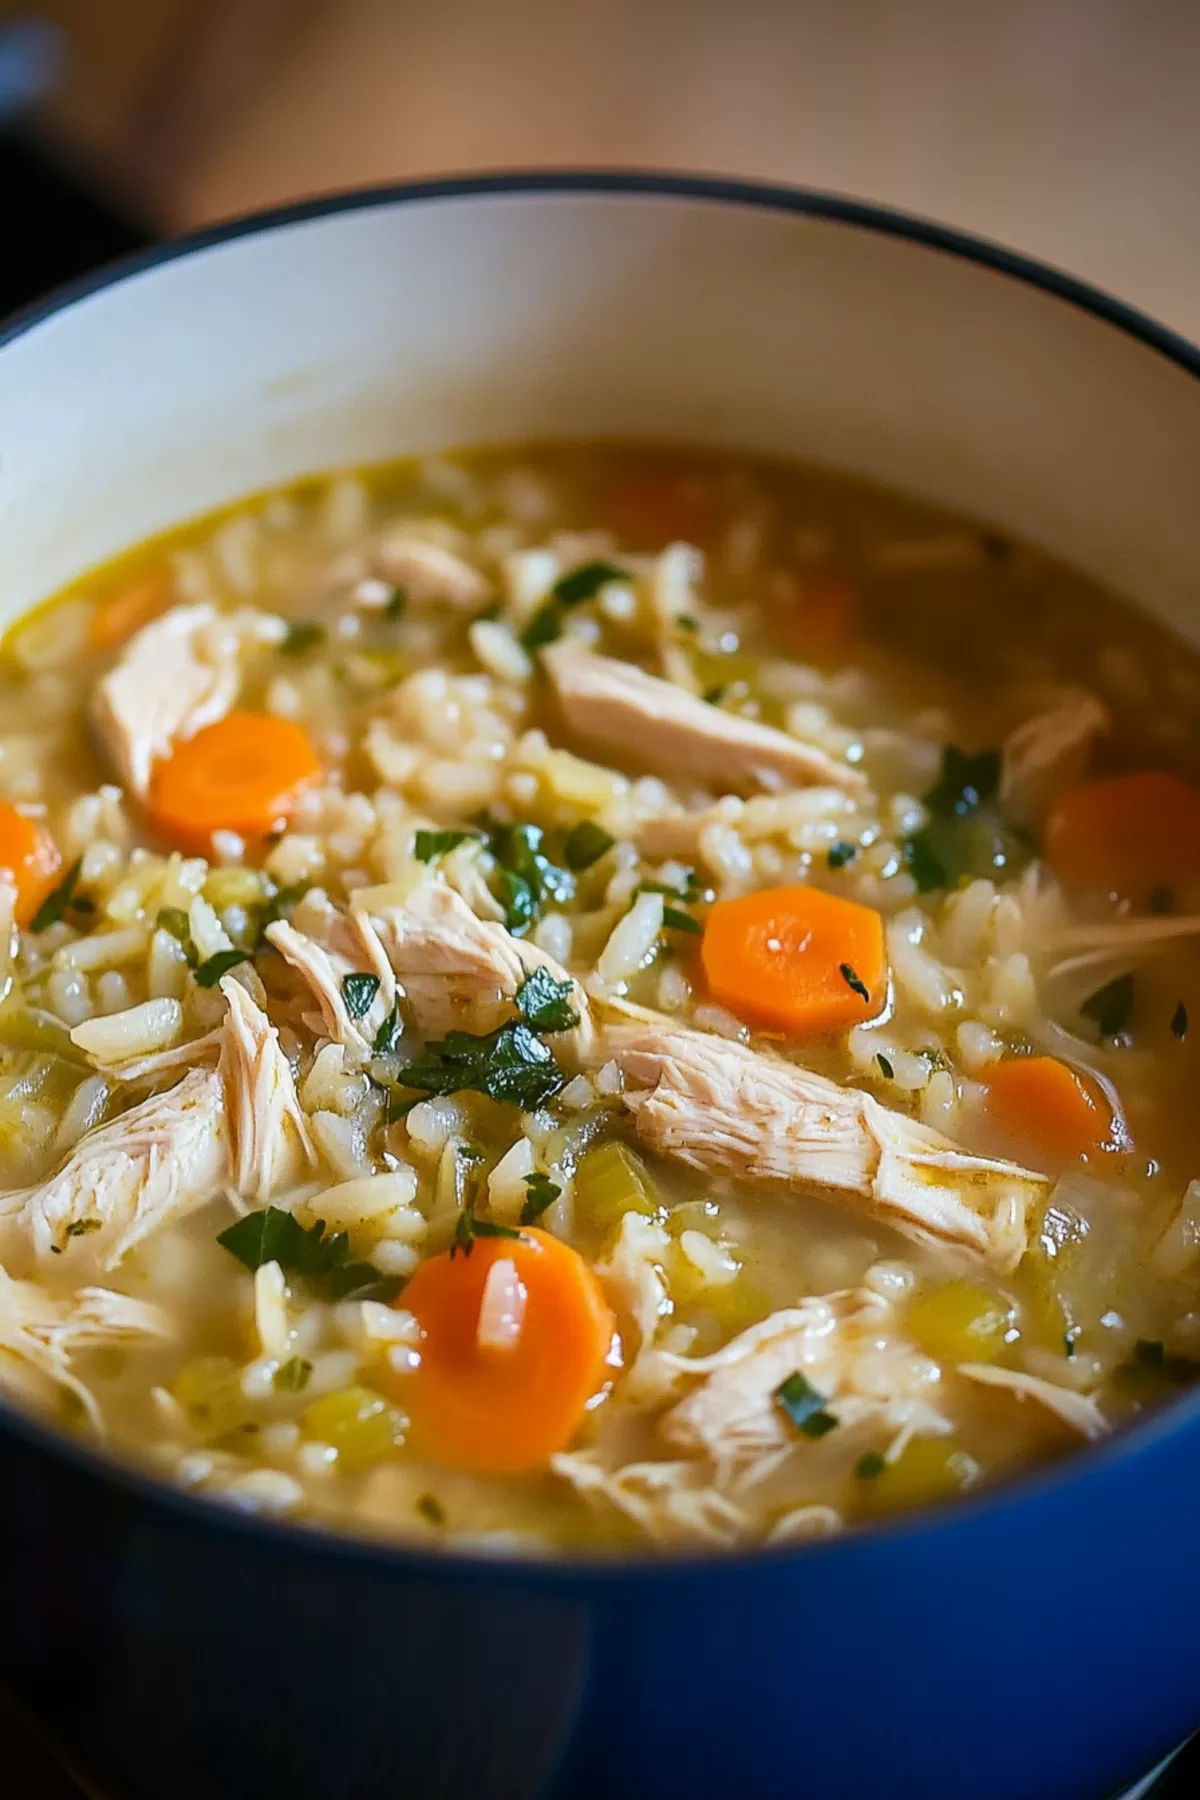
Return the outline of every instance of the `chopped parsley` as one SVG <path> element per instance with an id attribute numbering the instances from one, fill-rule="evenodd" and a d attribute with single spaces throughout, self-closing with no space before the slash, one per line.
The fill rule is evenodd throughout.
<path id="1" fill-rule="evenodd" d="M 432 1493 L 422 1493 L 415 1502 L 415 1511 L 433 1527 L 443 1527 L 446 1522 L 446 1513 L 442 1505 Z"/>
<path id="2" fill-rule="evenodd" d="M 567 612 L 592 599 L 607 583 L 626 580 L 626 571 L 610 562 L 591 561 L 565 574 L 554 585 L 547 599 L 541 604 L 520 636 L 520 642 L 527 651 L 540 648 L 556 640 L 561 634 L 564 618 Z"/>
<path id="3" fill-rule="evenodd" d="M 703 925 L 693 916 L 674 907 L 665 906 L 663 910 L 663 924 L 666 928 L 697 935 L 703 935 Z"/>
<path id="4" fill-rule="evenodd" d="M 561 1187 L 542 1172 L 534 1172 L 524 1178 L 527 1195 L 520 1216 L 520 1225 L 532 1225 L 559 1197 L 562 1191 Z"/>
<path id="5" fill-rule="evenodd" d="M 935 847 L 930 828 L 926 828 L 905 838 L 902 845 L 903 863 L 915 881 L 919 893 L 925 893 L 942 889 L 948 886 L 950 878 L 947 869 Z"/>
<path id="6" fill-rule="evenodd" d="M 548 901 L 565 902 L 574 895 L 574 880 L 570 873 L 550 862 L 542 850 L 543 834 L 540 828 L 527 824 L 494 824 L 487 844 L 498 865 L 498 896 L 506 910 L 505 924 L 511 933 L 520 936 L 535 922 Z"/>
<path id="7" fill-rule="evenodd" d="M 69 868 L 60 884 L 47 895 L 32 917 L 29 928 L 32 933 L 39 933 L 62 921 L 72 903 L 82 870 L 82 857 L 78 857 Z"/>
<path id="8" fill-rule="evenodd" d="M 894 1067 L 887 1057 L 881 1053 L 877 1053 L 875 1059 L 883 1076 L 888 1080 L 894 1079 Z"/>
<path id="9" fill-rule="evenodd" d="M 442 830 L 417 830 L 413 842 L 413 854 L 418 861 L 427 864 L 452 851 L 464 843 L 480 841 L 478 832 L 469 830 L 446 829 Z"/>
<path id="10" fill-rule="evenodd" d="M 559 981 L 542 965 L 528 973 L 515 995 L 515 1005 L 526 1024 L 539 1033 L 556 1033 L 571 1030 L 579 1024 L 579 1016 L 574 1006 L 574 982 Z"/>
<path id="11" fill-rule="evenodd" d="M 350 1261 L 348 1233 L 337 1232 L 326 1237 L 324 1220 L 318 1220 L 306 1230 L 288 1211 L 272 1206 L 247 1214 L 217 1235 L 217 1242 L 252 1272 L 270 1262 L 278 1262 L 284 1272 L 318 1282 L 329 1299 L 341 1299 L 379 1287 L 385 1279 L 371 1263 Z"/>
<path id="12" fill-rule="evenodd" d="M 615 839 L 612 835 L 591 821 L 584 821 L 572 828 L 565 840 L 563 852 L 565 864 L 569 870 L 579 873 L 591 867 L 613 847 Z"/>
<path id="13" fill-rule="evenodd" d="M 308 1384 L 313 1368 L 312 1362 L 300 1356 L 292 1356 L 277 1367 L 272 1377 L 272 1385 L 278 1391 L 286 1393 L 302 1392 Z"/>
<path id="14" fill-rule="evenodd" d="M 730 690 L 730 683 L 717 683 L 704 690 L 701 698 L 707 703 L 714 706 L 719 706 L 726 695 Z"/>
<path id="15" fill-rule="evenodd" d="M 1096 1024 L 1101 1037 L 1114 1037 L 1128 1029 L 1132 1015 L 1134 996 L 1134 979 L 1132 974 L 1124 974 L 1105 985 L 1083 1001 L 1080 1007 L 1081 1013 Z"/>
<path id="16" fill-rule="evenodd" d="M 373 1041 L 373 1049 L 376 1055 L 387 1055 L 393 1053 L 398 1047 L 403 1029 L 398 999 L 395 999 L 390 1012 L 381 1024 Z"/>
<path id="17" fill-rule="evenodd" d="M 515 1105 L 525 1112 L 535 1111 L 561 1090 L 567 1080 L 550 1050 L 523 1020 L 506 1023 L 492 1033 L 480 1036 L 454 1030 L 441 1040 L 429 1043 L 418 1057 L 398 1070 L 397 1080 L 400 1086 L 440 1095 L 478 1091 L 496 1101 Z"/>
<path id="18" fill-rule="evenodd" d="M 472 1191 L 459 1213 L 450 1249 L 451 1260 L 460 1249 L 465 1257 L 470 1255 L 477 1238 L 498 1238 L 518 1240 L 522 1237 L 519 1229 L 488 1220 L 479 1219 L 475 1213 L 475 1197 Z"/>
<path id="19" fill-rule="evenodd" d="M 327 635 L 325 627 L 316 621 L 304 620 L 295 620 L 289 623 L 286 633 L 279 645 L 279 653 L 292 656 L 300 656 L 324 642 Z"/>
<path id="20" fill-rule="evenodd" d="M 103 1228 L 103 1220 L 95 1217 L 87 1217 L 73 1220 L 66 1227 L 65 1235 L 69 1240 L 89 1235 Z"/>
<path id="21" fill-rule="evenodd" d="M 243 963 L 251 960 L 249 952 L 235 947 L 228 950 L 220 951 L 211 956 L 194 968 L 193 974 L 197 985 L 203 988 L 211 988 L 217 985 L 221 978 L 231 970 Z"/>
<path id="22" fill-rule="evenodd" d="M 886 1459 L 880 1452 L 872 1450 L 864 1453 L 859 1457 L 855 1465 L 855 1474 L 859 1480 L 872 1480 L 881 1475 L 886 1467 Z"/>
<path id="23" fill-rule="evenodd" d="M 669 899 L 677 900 L 684 904 L 692 904 L 702 896 L 703 889 L 693 869 L 686 869 L 682 886 L 674 886 L 665 883 L 648 880 L 640 881 L 635 888 L 636 893 L 657 893 Z"/>
<path id="24" fill-rule="evenodd" d="M 856 844 L 843 840 L 839 840 L 829 847 L 827 855 L 827 865 L 830 870 L 835 871 L 844 867 L 856 858 L 859 852 L 859 848 Z"/>
<path id="25" fill-rule="evenodd" d="M 792 1425 L 808 1437 L 818 1439 L 837 1427 L 838 1420 L 826 1410 L 827 1398 L 816 1389 L 800 1371 L 794 1371 L 775 1390 L 775 1400 Z"/>
<path id="26" fill-rule="evenodd" d="M 1177 1006 L 1171 1020 L 1171 1031 L 1175 1038 L 1182 1040 L 1187 1034 L 1189 1021 L 1186 1005 L 1181 1001 Z"/>
<path id="27" fill-rule="evenodd" d="M 354 1021 L 361 1020 L 369 1011 L 380 988 L 380 978 L 376 975 L 363 972 L 352 972 L 343 977 L 341 988 L 347 1016 Z"/>
<path id="28" fill-rule="evenodd" d="M 839 972 L 848 987 L 866 1003 L 870 1003 L 870 994 L 868 988 L 851 965 L 844 962 L 839 964 Z"/>
<path id="29" fill-rule="evenodd" d="M 684 613 L 675 615 L 675 624 L 681 630 L 691 634 L 698 633 L 700 628 L 699 621 L 692 615 Z"/>
<path id="30" fill-rule="evenodd" d="M 919 892 L 926 893 L 950 886 L 962 877 L 990 877 L 1013 872 L 1030 854 L 1030 844 L 1003 815 L 999 802 L 1001 751 L 992 748 L 971 756 L 951 744 L 944 749 L 938 779 L 923 799 L 931 817 L 930 823 L 904 840 L 902 847 L 904 865 L 912 875 Z"/>
<path id="31" fill-rule="evenodd" d="M 258 925 L 258 941 L 260 949 L 264 942 L 269 943 L 265 936 L 267 926 L 284 919 L 310 889 L 311 884 L 302 882 L 277 887 L 267 899 L 259 912 Z"/>
<path id="32" fill-rule="evenodd" d="M 1001 766 L 1001 753 L 996 749 L 986 750 L 976 755 L 969 755 L 948 744 L 944 751 L 938 780 L 924 797 L 924 804 L 934 816 L 943 819 L 968 817 L 997 796 Z"/>
<path id="33" fill-rule="evenodd" d="M 1138 1363 L 1148 1368 L 1163 1369 L 1166 1362 L 1164 1343 L 1156 1340 L 1138 1339 L 1134 1347 L 1134 1355 Z"/>
<path id="34" fill-rule="evenodd" d="M 163 908 L 158 911 L 156 922 L 157 928 L 164 930 L 180 945 L 190 967 L 196 968 L 200 961 L 199 954 L 191 934 L 190 921 L 187 911 L 180 908 Z"/>
<path id="35" fill-rule="evenodd" d="M 390 596 L 384 608 L 385 617 L 392 621 L 398 621 L 403 617 L 407 607 L 408 597 L 405 589 L 398 585 L 392 585 Z"/>

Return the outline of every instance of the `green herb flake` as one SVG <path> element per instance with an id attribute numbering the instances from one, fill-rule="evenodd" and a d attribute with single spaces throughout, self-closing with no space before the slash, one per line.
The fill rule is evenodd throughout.
<path id="1" fill-rule="evenodd" d="M 522 1234 L 518 1228 L 478 1218 L 475 1213 L 475 1200 L 472 1194 L 459 1212 L 450 1249 L 451 1261 L 460 1250 L 464 1256 L 469 1257 L 477 1239 L 485 1238 L 519 1240 Z"/>
<path id="2" fill-rule="evenodd" d="M 873 1480 L 882 1474 L 887 1465 L 885 1456 L 877 1451 L 872 1450 L 864 1453 L 859 1457 L 855 1465 L 855 1474 L 858 1479 L 866 1481 Z"/>
<path id="3" fill-rule="evenodd" d="M 684 904 L 693 904 L 701 897 L 704 890 L 692 869 L 686 869 L 683 885 L 673 885 L 651 880 L 645 880 L 638 883 L 634 893 L 656 893 Z"/>
<path id="4" fill-rule="evenodd" d="M 534 1224 L 559 1197 L 562 1191 L 561 1187 L 542 1172 L 534 1172 L 524 1178 L 527 1195 L 520 1216 L 520 1225 L 525 1226 Z"/>
<path id="5" fill-rule="evenodd" d="M 905 867 L 912 876 L 919 893 L 926 893 L 943 889 L 949 885 L 949 874 L 935 847 L 929 827 L 905 838 L 902 844 L 902 859 Z"/>
<path id="6" fill-rule="evenodd" d="M 285 1393 L 300 1393 L 307 1387 L 313 1368 L 312 1362 L 300 1356 L 292 1356 L 276 1368 L 272 1377 L 272 1385 L 277 1391 Z"/>
<path id="7" fill-rule="evenodd" d="M 1116 978 L 1084 1000 L 1080 1007 L 1081 1013 L 1095 1023 L 1102 1038 L 1120 1035 L 1128 1028 L 1132 1015 L 1134 999 L 1134 979 L 1131 973 Z"/>
<path id="8" fill-rule="evenodd" d="M 493 824 L 487 844 L 499 867 L 497 877 L 498 896 L 505 908 L 507 929 L 514 935 L 523 935 L 536 920 L 547 902 L 563 903 L 573 898 L 575 887 L 571 872 L 559 868 L 546 857 L 542 849 L 543 834 L 540 828 L 529 824 Z"/>
<path id="9" fill-rule="evenodd" d="M 438 1528 L 445 1526 L 447 1516 L 444 1507 L 432 1493 L 423 1493 L 414 1501 L 415 1511 L 431 1525 Z"/>
<path id="10" fill-rule="evenodd" d="M 380 978 L 373 974 L 362 972 L 352 972 L 343 977 L 341 987 L 342 995 L 348 1017 L 355 1022 L 364 1018 L 372 1006 L 380 987 Z"/>
<path id="11" fill-rule="evenodd" d="M 870 1003 L 870 993 L 865 984 L 851 965 L 843 962 L 839 964 L 839 972 L 848 987 L 866 1003 Z"/>
<path id="12" fill-rule="evenodd" d="M 194 969 L 199 965 L 200 958 L 191 933 L 189 914 L 181 908 L 161 908 L 156 917 L 156 928 L 163 930 L 179 944 L 183 951 L 189 966 Z"/>
<path id="13" fill-rule="evenodd" d="M 719 706 L 730 690 L 730 683 L 718 683 L 711 686 L 704 691 L 702 697 L 705 702 L 713 706 Z"/>
<path id="14" fill-rule="evenodd" d="M 413 841 L 413 854 L 420 863 L 428 864 L 466 843 L 480 841 L 478 833 L 468 830 L 447 829 L 443 830 L 422 830 L 416 831 Z"/>
<path id="15" fill-rule="evenodd" d="M 286 633 L 278 647 L 281 654 L 298 657 L 313 649 L 324 642 L 327 635 L 326 628 L 318 622 L 309 620 L 294 620 L 289 623 Z"/>
<path id="16" fill-rule="evenodd" d="M 894 1079 L 894 1067 L 887 1057 L 881 1053 L 877 1053 L 875 1059 L 883 1076 L 889 1081 Z"/>
<path id="17" fill-rule="evenodd" d="M 203 988 L 211 988 L 217 985 L 221 978 L 231 970 L 243 963 L 251 960 L 249 951 L 237 948 L 218 952 L 199 964 L 193 972 L 197 985 Z"/>
<path id="18" fill-rule="evenodd" d="M 700 628 L 699 622 L 693 615 L 681 613 L 675 616 L 675 624 L 680 630 L 690 634 L 695 634 L 699 632 Z"/>
<path id="19" fill-rule="evenodd" d="M 792 1425 L 808 1437 L 818 1439 L 837 1427 L 837 1419 L 826 1410 L 827 1400 L 807 1379 L 800 1371 L 794 1371 L 775 1389 L 775 1400 Z"/>
<path id="20" fill-rule="evenodd" d="M 612 848 L 616 840 L 612 835 L 591 821 L 584 821 L 572 828 L 565 840 L 563 851 L 564 862 L 569 870 L 580 873 L 591 867 Z"/>
<path id="21" fill-rule="evenodd" d="M 515 1004 L 523 1020 L 536 1032 L 550 1034 L 571 1030 L 579 1024 L 579 1015 L 573 1004 L 575 987 L 572 981 L 559 981 L 543 966 L 538 966 L 526 975 L 515 996 Z"/>
<path id="22" fill-rule="evenodd" d="M 65 1236 L 69 1239 L 74 1239 L 89 1235 L 103 1228 L 103 1220 L 96 1217 L 87 1217 L 73 1220 L 66 1227 Z"/>
<path id="23" fill-rule="evenodd" d="M 30 921 L 29 930 L 33 933 L 41 933 L 53 925 L 62 922 L 72 902 L 76 887 L 79 881 L 82 867 L 81 856 L 70 867 L 60 884 L 43 900 Z"/>
<path id="24" fill-rule="evenodd" d="M 1165 1367 L 1166 1361 L 1164 1343 L 1156 1340 L 1138 1339 L 1134 1347 L 1135 1360 L 1144 1367 L 1161 1370 Z"/>
<path id="25" fill-rule="evenodd" d="M 859 848 L 856 844 L 843 840 L 839 840 L 830 847 L 827 854 L 827 866 L 832 871 L 840 870 L 854 860 L 859 853 Z"/>
<path id="26" fill-rule="evenodd" d="M 669 905 L 663 908 L 663 926 L 669 929 L 696 935 L 703 935 L 704 926 L 695 917 Z"/>
<path id="27" fill-rule="evenodd" d="M 561 634 L 564 617 L 567 612 L 593 599 L 607 583 L 626 580 L 626 571 L 611 563 L 593 560 L 564 575 L 555 584 L 548 597 L 539 607 L 521 635 L 520 642 L 528 650 L 538 649 L 557 639 Z"/>
<path id="28" fill-rule="evenodd" d="M 1171 889 L 1164 885 L 1160 884 L 1153 887 L 1148 896 L 1148 908 L 1151 913 L 1162 916 L 1172 913 L 1174 906 L 1174 897 Z"/>
<path id="29" fill-rule="evenodd" d="M 524 1021 L 507 1023 L 489 1035 L 478 1036 L 457 1031 L 427 1045 L 421 1055 L 398 1071 L 398 1085 L 440 1095 L 477 1091 L 498 1102 L 513 1104 L 525 1112 L 534 1112 L 561 1090 L 567 1080 L 550 1050 Z"/>
<path id="30" fill-rule="evenodd" d="M 259 917 L 260 945 L 267 925 L 284 920 L 310 889 L 311 883 L 299 882 L 278 887 L 273 891 L 262 906 Z"/>
<path id="31" fill-rule="evenodd" d="M 307 1230 L 287 1211 L 272 1206 L 246 1214 L 218 1235 L 217 1242 L 252 1272 L 269 1262 L 277 1262 L 285 1272 L 319 1283 L 329 1299 L 340 1299 L 371 1290 L 387 1289 L 388 1282 L 372 1264 L 349 1261 L 349 1234 L 337 1231 L 326 1238 L 324 1221 L 319 1219 Z"/>
<path id="32" fill-rule="evenodd" d="M 395 1052 L 399 1045 L 403 1030 L 398 999 L 393 1002 L 392 1009 L 380 1026 L 373 1039 L 373 1049 L 376 1055 L 387 1055 Z"/>
<path id="33" fill-rule="evenodd" d="M 385 618 L 394 622 L 403 618 L 408 604 L 408 597 L 405 589 L 401 586 L 392 584 L 391 592 L 383 610 Z"/>
<path id="34" fill-rule="evenodd" d="M 1177 1006 L 1171 1020 L 1171 1032 L 1176 1039 L 1181 1040 L 1187 1035 L 1189 1021 L 1186 1005 L 1181 1001 Z"/>
<path id="35" fill-rule="evenodd" d="M 985 750 L 977 755 L 969 755 L 948 744 L 944 750 L 938 782 L 924 797 L 924 804 L 936 818 L 966 818 L 997 797 L 1001 767 L 1001 752 L 996 749 Z"/>

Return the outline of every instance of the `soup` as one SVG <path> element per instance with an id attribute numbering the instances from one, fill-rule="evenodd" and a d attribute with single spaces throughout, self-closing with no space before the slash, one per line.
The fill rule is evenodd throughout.
<path id="1" fill-rule="evenodd" d="M 90 576 L 9 631 L 3 667 L 0 1079 L 0 1381 L 7 1396 L 172 1481 L 228 1505 L 438 1546 L 516 1552 L 663 1550 L 801 1541 L 977 1489 L 1104 1436 L 1189 1383 L 1200 1359 L 1200 1144 L 1194 1106 L 1200 1009 L 1200 662 L 1190 648 L 1035 551 L 847 479 L 804 468 L 616 446 L 553 446 L 428 460 L 299 484 L 201 523 Z"/>

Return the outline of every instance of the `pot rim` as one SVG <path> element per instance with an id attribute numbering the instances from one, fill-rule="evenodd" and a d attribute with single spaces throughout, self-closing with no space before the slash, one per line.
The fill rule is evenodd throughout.
<path id="1" fill-rule="evenodd" d="M 802 1561 L 883 1551 L 931 1532 L 961 1531 L 1065 1488 L 1081 1488 L 1188 1431 L 1200 1434 L 1199 1389 L 1111 1437 L 998 1487 L 827 1539 L 680 1555 L 639 1553 L 621 1558 L 505 1556 L 418 1547 L 238 1511 L 216 1498 L 191 1494 L 98 1450 L 0 1399 L 0 1444 L 8 1433 L 91 1479 L 179 1520 L 281 1555 L 303 1554 L 421 1578 L 576 1589 L 652 1581 L 670 1584 L 702 1577 L 713 1586 L 750 1574 L 762 1577 Z M 872 232 L 967 261 L 1065 302 L 1103 321 L 1200 380 L 1200 347 L 1091 283 L 992 241 L 908 212 L 827 191 L 722 176 L 646 170 L 549 168 L 378 184 L 251 212 L 126 256 L 52 292 L 0 324 L 0 353 L 49 319 L 129 278 L 222 244 L 326 217 L 424 202 L 520 196 L 609 196 L 690 201 L 779 212 Z"/>

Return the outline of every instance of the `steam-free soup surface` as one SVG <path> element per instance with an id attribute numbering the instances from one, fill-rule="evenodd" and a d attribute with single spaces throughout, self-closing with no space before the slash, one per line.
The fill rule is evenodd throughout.
<path id="1" fill-rule="evenodd" d="M 8 1397 L 217 1502 L 432 1544 L 521 1552 L 719 1547 L 810 1538 L 990 1484 L 1100 1438 L 1181 1389 L 1200 1354 L 1195 1037 L 1200 1033 L 1200 789 L 1193 785 L 1200 667 L 1193 652 L 1093 586 L 1018 544 L 849 481 L 804 469 L 617 447 L 551 447 L 444 458 L 301 484 L 138 550 L 12 627 L 3 659 L 0 880 L 0 1383 Z"/>

